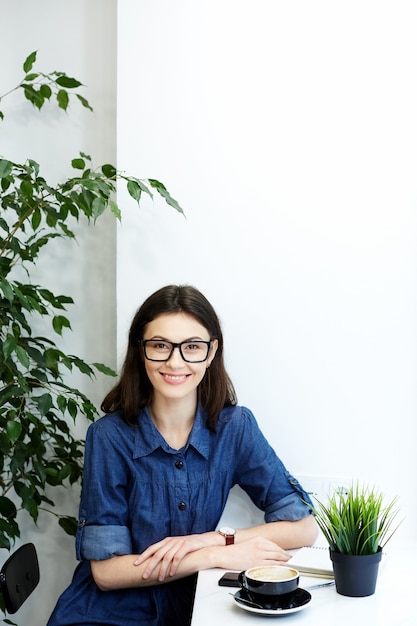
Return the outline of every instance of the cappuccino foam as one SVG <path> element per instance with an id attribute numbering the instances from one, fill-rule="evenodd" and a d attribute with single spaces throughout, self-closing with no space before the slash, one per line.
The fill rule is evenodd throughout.
<path id="1" fill-rule="evenodd" d="M 246 572 L 247 577 L 257 580 L 268 582 L 277 582 L 291 579 L 297 576 L 298 572 L 294 569 L 280 566 L 266 566 L 264 567 L 258 567 L 251 569 Z"/>

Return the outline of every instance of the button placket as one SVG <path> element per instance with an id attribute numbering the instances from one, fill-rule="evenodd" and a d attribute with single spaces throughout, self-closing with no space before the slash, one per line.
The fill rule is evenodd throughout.
<path id="1" fill-rule="evenodd" d="M 175 498 L 173 502 L 176 512 L 175 514 L 173 510 L 172 521 L 172 531 L 174 535 L 187 534 L 187 532 L 189 521 L 189 484 L 188 471 L 186 459 L 183 453 L 178 451 L 172 461 L 175 474 Z"/>
<path id="2" fill-rule="evenodd" d="M 182 470 L 184 467 L 184 462 L 180 459 L 179 459 L 175 462 L 175 466 L 178 470 Z M 186 503 L 185 502 L 181 500 L 178 504 L 178 509 L 181 511 L 185 511 L 187 507 Z"/>

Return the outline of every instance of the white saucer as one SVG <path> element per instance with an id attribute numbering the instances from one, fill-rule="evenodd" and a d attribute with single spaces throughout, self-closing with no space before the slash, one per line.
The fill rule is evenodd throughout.
<path id="1" fill-rule="evenodd" d="M 258 608 L 245 602 L 245 599 L 250 601 L 250 598 L 243 589 L 238 590 L 233 596 L 235 602 L 239 607 L 246 611 L 262 615 L 275 616 L 281 616 L 297 612 L 304 609 L 310 602 L 312 598 L 311 594 L 304 589 L 298 588 L 291 597 L 291 601 L 286 605 L 275 608 Z"/>

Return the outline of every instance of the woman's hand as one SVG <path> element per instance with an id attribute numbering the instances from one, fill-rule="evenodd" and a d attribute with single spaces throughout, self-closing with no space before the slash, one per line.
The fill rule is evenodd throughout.
<path id="1" fill-rule="evenodd" d="M 203 533 L 184 536 L 172 537 L 168 537 L 150 546 L 134 561 L 134 565 L 140 565 L 146 561 L 149 560 L 143 573 L 143 579 L 149 578 L 155 569 L 159 567 L 158 579 L 161 583 L 168 576 L 172 576 L 176 573 L 178 566 L 184 557 L 188 554 L 210 545 L 210 542 L 208 537 L 210 533 Z"/>
<path id="2" fill-rule="evenodd" d="M 256 536 L 229 546 L 224 546 L 224 548 L 219 556 L 219 561 L 217 567 L 234 570 L 244 570 L 257 565 L 284 565 L 291 557 L 291 555 L 274 542 L 261 536 Z"/>

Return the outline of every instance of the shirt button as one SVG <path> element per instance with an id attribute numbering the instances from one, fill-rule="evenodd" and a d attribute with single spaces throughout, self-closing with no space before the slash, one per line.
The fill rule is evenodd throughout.
<path id="1" fill-rule="evenodd" d="M 186 508 L 186 504 L 184 502 L 180 502 L 178 506 L 179 510 L 184 511 Z"/>
<path id="2" fill-rule="evenodd" d="M 182 469 L 184 465 L 182 461 L 178 460 L 179 461 L 176 461 L 175 465 L 177 469 Z"/>

